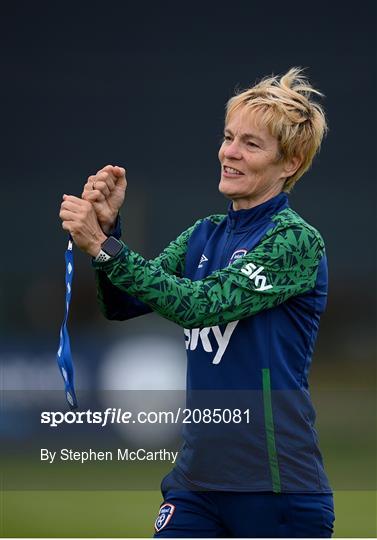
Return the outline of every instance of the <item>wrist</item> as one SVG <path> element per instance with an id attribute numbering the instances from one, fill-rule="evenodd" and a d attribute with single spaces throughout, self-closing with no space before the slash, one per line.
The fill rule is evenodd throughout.
<path id="1" fill-rule="evenodd" d="M 108 237 L 101 231 L 101 234 L 98 235 L 98 239 L 97 237 L 92 243 L 88 250 L 88 254 L 95 258 L 99 253 L 101 250 L 102 243 L 106 241 Z"/>
<path id="2" fill-rule="evenodd" d="M 94 258 L 96 262 L 106 262 L 111 259 L 117 257 L 120 253 L 123 250 L 124 246 L 121 241 L 116 238 L 110 235 L 101 245 L 100 251 L 98 253 Z"/>
<path id="3" fill-rule="evenodd" d="M 114 224 L 106 224 L 102 225 L 101 223 L 101 228 L 103 232 L 105 235 L 109 235 L 114 226 Z"/>
<path id="4" fill-rule="evenodd" d="M 104 221 L 99 221 L 101 228 L 103 232 L 106 236 L 109 236 L 115 227 L 116 226 L 117 218 L 118 214 L 116 214 L 113 219 Z"/>

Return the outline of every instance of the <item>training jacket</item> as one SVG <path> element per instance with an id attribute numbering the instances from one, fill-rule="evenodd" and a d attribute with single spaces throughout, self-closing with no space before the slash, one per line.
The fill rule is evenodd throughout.
<path id="1" fill-rule="evenodd" d="M 257 207 L 235 211 L 230 203 L 227 215 L 212 215 L 198 221 L 175 240 L 155 259 L 148 261 L 125 245 L 117 257 L 104 263 L 92 262 L 96 272 L 98 300 L 104 314 L 108 319 L 124 320 L 153 311 L 183 326 L 188 359 L 187 376 L 187 408 L 199 410 L 192 422 L 183 425 L 183 444 L 175 468 L 183 480 L 198 488 L 234 491 L 331 492 L 324 469 L 314 425 L 315 415 L 308 388 L 308 375 L 321 313 L 325 310 L 327 294 L 327 266 L 323 239 L 318 232 L 289 207 L 287 194 L 282 193 Z"/>

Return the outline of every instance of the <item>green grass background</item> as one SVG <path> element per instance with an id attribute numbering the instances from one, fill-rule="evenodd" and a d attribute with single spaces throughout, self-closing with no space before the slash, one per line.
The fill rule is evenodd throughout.
<path id="1" fill-rule="evenodd" d="M 151 537 L 153 533 L 153 525 L 161 499 L 160 493 L 156 491 L 92 491 L 88 492 L 32 491 L 9 491 L 2 493 L 1 510 L 2 536 L 19 537 Z M 336 514 L 335 537 L 373 537 L 377 536 L 376 523 L 376 491 L 339 491 L 334 493 Z"/>

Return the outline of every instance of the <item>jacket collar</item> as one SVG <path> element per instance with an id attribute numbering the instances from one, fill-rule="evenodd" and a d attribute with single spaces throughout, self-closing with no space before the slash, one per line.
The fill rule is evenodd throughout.
<path id="1" fill-rule="evenodd" d="M 252 227 L 259 222 L 267 220 L 289 206 L 288 198 L 287 194 L 283 192 L 259 205 L 249 209 L 233 210 L 233 203 L 231 202 L 228 207 L 227 224 L 227 229 L 237 230 L 241 230 Z"/>

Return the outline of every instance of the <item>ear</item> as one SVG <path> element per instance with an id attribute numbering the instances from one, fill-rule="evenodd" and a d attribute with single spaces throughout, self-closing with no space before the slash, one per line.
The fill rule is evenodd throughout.
<path id="1" fill-rule="evenodd" d="M 294 156 L 288 160 L 287 159 L 284 163 L 284 174 L 285 172 L 287 178 L 293 176 L 296 172 L 302 163 L 303 159 L 299 156 Z"/>

